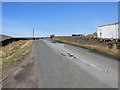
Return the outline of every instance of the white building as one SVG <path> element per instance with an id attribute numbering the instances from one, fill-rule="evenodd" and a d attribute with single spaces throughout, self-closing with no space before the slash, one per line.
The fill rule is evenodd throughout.
<path id="1" fill-rule="evenodd" d="M 120 23 L 112 23 L 114 24 L 110 24 L 99 26 L 97 28 L 97 34 L 99 38 L 104 38 L 109 39 L 107 38 L 114 39 L 120 39 L 120 28 L 119 30 L 120 26 Z"/>

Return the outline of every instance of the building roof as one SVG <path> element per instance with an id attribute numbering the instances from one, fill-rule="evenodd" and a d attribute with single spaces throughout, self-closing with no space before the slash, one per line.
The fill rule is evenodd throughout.
<path id="1" fill-rule="evenodd" d="M 108 26 L 113 25 L 120 24 L 120 22 L 116 23 L 109 24 L 98 26 L 99 27 Z"/>

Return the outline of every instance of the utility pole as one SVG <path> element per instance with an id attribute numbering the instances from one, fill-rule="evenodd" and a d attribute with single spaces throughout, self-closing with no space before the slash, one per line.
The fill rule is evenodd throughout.
<path id="1" fill-rule="evenodd" d="M 35 57 L 35 42 L 34 31 L 34 27 L 33 29 L 33 55 L 34 53 L 33 58 L 33 63 L 35 59 L 34 55 Z"/>
<path id="2" fill-rule="evenodd" d="M 33 29 L 33 41 L 34 39 L 34 27 Z"/>

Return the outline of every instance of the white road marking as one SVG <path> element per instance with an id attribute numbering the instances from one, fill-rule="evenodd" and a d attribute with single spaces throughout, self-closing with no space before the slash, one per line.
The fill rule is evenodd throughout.
<path id="1" fill-rule="evenodd" d="M 92 64 L 91 64 L 94 68 L 96 65 Z"/>
<path id="2" fill-rule="evenodd" d="M 54 45 L 56 47 L 57 51 L 61 53 L 62 52 L 66 53 L 67 55 L 67 52 L 71 53 L 71 50 L 69 50 L 64 47 L 58 49 L 57 46 L 64 46 L 64 44 L 51 44 Z M 78 56 L 77 56 L 79 60 L 80 60 L 84 62 L 98 70 L 103 72 L 104 70 L 96 66 L 95 64 L 88 62 L 85 60 Z M 64 52 L 62 48 L 66 49 L 68 51 Z M 67 58 L 69 58 L 68 56 Z"/>
<path id="3" fill-rule="evenodd" d="M 58 44 L 63 46 L 65 45 L 63 44 Z"/>
<path id="4" fill-rule="evenodd" d="M 81 59 L 79 59 L 86 63 L 94 67 L 95 67 L 97 66 L 91 63 L 86 61 L 87 60 Z"/>
<path id="5" fill-rule="evenodd" d="M 92 66 L 92 67 L 96 67 L 97 66 L 93 64 L 89 62 L 88 62 L 85 60 L 80 58 L 80 60 L 81 60 L 86 63 Z M 64 46 L 64 44 L 57 44 L 60 45 Z M 72 55 L 74 55 L 70 53 L 72 52 L 68 52 Z M 68 54 L 68 53 L 67 52 L 67 54 Z"/>

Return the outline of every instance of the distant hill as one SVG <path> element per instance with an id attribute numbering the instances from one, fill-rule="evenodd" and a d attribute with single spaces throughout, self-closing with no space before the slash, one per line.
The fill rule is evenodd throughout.
<path id="1" fill-rule="evenodd" d="M 86 36 L 91 37 L 97 37 L 97 33 L 96 32 L 92 34 L 89 34 Z"/>
<path id="2" fill-rule="evenodd" d="M 0 41 L 3 40 L 10 38 L 12 37 L 9 36 L 0 34 Z"/>

